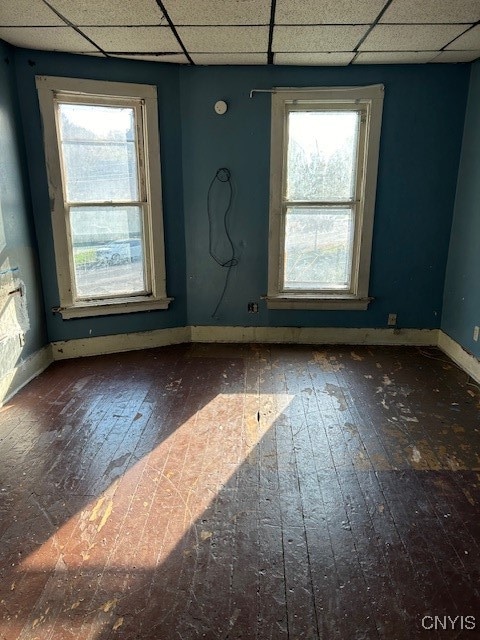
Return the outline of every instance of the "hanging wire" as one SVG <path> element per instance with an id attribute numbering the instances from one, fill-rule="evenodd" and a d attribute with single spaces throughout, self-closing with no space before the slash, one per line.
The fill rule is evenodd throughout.
<path id="1" fill-rule="evenodd" d="M 218 169 L 209 186 L 207 194 L 207 213 L 209 225 L 209 254 L 216 263 L 221 267 L 227 269 L 223 289 L 211 317 L 215 317 L 218 310 L 225 297 L 229 281 L 232 268 L 238 264 L 238 260 L 233 242 L 228 226 L 228 215 L 231 209 L 233 197 L 233 191 L 231 181 L 231 173 L 226 167 Z M 227 260 L 223 260 L 214 253 L 213 246 L 213 224 L 211 206 L 211 194 L 213 187 L 216 182 L 228 184 L 229 191 L 227 204 L 223 216 L 223 225 L 226 238 L 230 248 L 230 256 Z"/>

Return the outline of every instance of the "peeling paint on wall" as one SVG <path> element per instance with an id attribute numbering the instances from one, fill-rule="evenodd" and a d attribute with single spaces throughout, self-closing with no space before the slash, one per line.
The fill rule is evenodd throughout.
<path id="1" fill-rule="evenodd" d="M 22 336 L 30 329 L 30 323 L 27 309 L 25 283 L 19 278 L 19 268 L 13 268 L 0 272 L 0 342 L 19 335 Z"/>

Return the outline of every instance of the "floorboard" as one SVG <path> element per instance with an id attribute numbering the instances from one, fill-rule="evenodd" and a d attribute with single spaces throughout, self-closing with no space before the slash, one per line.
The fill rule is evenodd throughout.
<path id="1" fill-rule="evenodd" d="M 0 640 L 194 640 L 201 638 L 216 640 L 409 640 L 417 638 L 480 638 L 480 389 L 438 350 L 401 347 L 331 347 L 240 345 L 185 345 L 55 363 L 0 410 Z"/>

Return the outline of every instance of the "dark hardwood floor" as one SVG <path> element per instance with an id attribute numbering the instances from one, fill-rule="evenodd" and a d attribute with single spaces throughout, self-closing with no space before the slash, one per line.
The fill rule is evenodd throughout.
<path id="1" fill-rule="evenodd" d="M 377 347 L 323 347 L 189 345 L 55 363 L 0 410 L 0 640 L 239 639 L 246 640 L 480 638 L 480 397 L 478 388 L 438 350 L 430 349 Z"/>

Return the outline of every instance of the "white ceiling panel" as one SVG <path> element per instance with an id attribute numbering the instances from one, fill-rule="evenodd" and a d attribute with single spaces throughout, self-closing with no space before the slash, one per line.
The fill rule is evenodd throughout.
<path id="1" fill-rule="evenodd" d="M 65 23 L 41 0 L 15 0 L 14 2 L 6 0 L 0 0 L 0 26 L 65 26 Z"/>
<path id="2" fill-rule="evenodd" d="M 211 54 L 207 53 L 193 53 L 192 56 L 193 61 L 198 65 L 262 65 L 267 63 L 267 53 L 215 53 Z"/>
<path id="3" fill-rule="evenodd" d="M 273 42 L 273 50 L 283 52 L 321 52 L 344 51 L 352 51 L 366 32 L 368 28 L 367 26 L 279 26 L 274 29 Z"/>
<path id="4" fill-rule="evenodd" d="M 382 23 L 456 23 L 475 22 L 480 19 L 480 2 L 477 0 L 394 0 L 385 12 L 380 21 Z"/>
<path id="5" fill-rule="evenodd" d="M 431 62 L 438 63 L 456 63 L 471 62 L 475 60 L 480 57 L 480 49 L 476 50 L 468 51 L 462 51 L 446 50 L 438 53 L 438 55 Z"/>
<path id="6" fill-rule="evenodd" d="M 378 16 L 385 4 L 386 0 L 304 0 L 296 2 L 289 0 L 277 0 L 275 18 L 276 24 L 368 24 L 373 22 Z"/>
<path id="7" fill-rule="evenodd" d="M 447 49 L 460 50 L 476 50 L 480 49 L 480 25 L 468 31 L 462 35 L 448 46 Z"/>
<path id="8" fill-rule="evenodd" d="M 164 17 L 155 0 L 128 0 L 128 2 L 113 2 L 93 0 L 49 0 L 53 7 L 71 22 L 77 26 L 88 25 L 108 26 L 113 25 L 155 25 L 165 21 Z"/>
<path id="9" fill-rule="evenodd" d="M 125 54 L 119 55 L 113 54 L 109 57 L 116 58 L 144 61 L 170 63 L 185 64 L 189 63 L 187 57 L 183 54 L 149 55 L 139 55 Z"/>
<path id="10" fill-rule="evenodd" d="M 95 47 L 73 29 L 69 27 L 0 27 L 0 38 L 18 47 L 30 48 L 42 50 L 73 52 L 77 53 L 79 52 L 96 51 Z"/>
<path id="11" fill-rule="evenodd" d="M 439 53 L 435 51 L 421 51 L 423 52 L 402 51 L 398 52 L 362 52 L 358 54 L 354 61 L 354 64 L 413 64 L 428 63 Z"/>
<path id="12" fill-rule="evenodd" d="M 105 51 L 124 52 L 140 52 L 144 53 L 153 52 L 181 52 L 181 49 L 177 41 L 170 28 L 166 27 L 83 27 L 81 30 Z"/>
<path id="13" fill-rule="evenodd" d="M 187 50 L 194 53 L 217 53 L 228 52 L 232 53 L 241 52 L 246 52 L 257 53 L 267 51 L 268 45 L 268 27 L 179 27 L 177 31 Z"/>
<path id="14" fill-rule="evenodd" d="M 373 29 L 359 48 L 360 50 L 371 51 L 391 51 L 393 47 L 397 50 L 415 51 L 438 50 L 446 45 L 463 31 L 465 27 L 458 25 L 382 25 L 377 26 Z"/>
<path id="15" fill-rule="evenodd" d="M 270 0 L 197 0 L 193 2 L 189 0 L 164 0 L 164 5 L 169 16 L 175 25 L 267 25 L 270 21 L 270 10 L 271 4 Z"/>
<path id="16" fill-rule="evenodd" d="M 354 52 L 337 52 L 309 53 L 287 52 L 280 52 L 275 53 L 274 62 L 278 65 L 298 65 L 333 66 L 346 66 L 351 62 L 354 56 Z"/>

